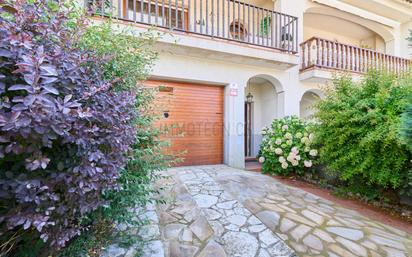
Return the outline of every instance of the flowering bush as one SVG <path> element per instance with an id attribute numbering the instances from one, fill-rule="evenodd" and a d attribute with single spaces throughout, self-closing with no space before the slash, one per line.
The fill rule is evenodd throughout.
<path id="1" fill-rule="evenodd" d="M 277 119 L 273 121 L 270 128 L 263 128 L 262 132 L 263 136 L 262 143 L 260 149 L 260 155 L 259 160 L 262 164 L 262 171 L 266 173 L 274 173 L 283 175 L 287 175 L 292 172 L 301 175 L 308 169 L 312 167 L 319 152 L 313 146 L 314 135 L 310 129 L 308 124 L 296 117 L 286 117 L 281 119 Z"/>
<path id="2" fill-rule="evenodd" d="M 137 134 L 136 129 L 140 96 L 137 90 L 122 90 L 123 86 L 117 86 L 123 79 L 105 73 L 104 67 L 113 63 L 113 55 L 101 55 L 92 50 L 79 47 L 87 27 L 84 17 L 77 19 L 73 18 L 70 8 L 61 1 L 38 0 L 34 1 L 9 1 L 9 6 L 3 9 L 0 3 L 0 242 L 7 242 L 1 245 L 0 251 L 4 252 L 20 245 L 24 235 L 33 238 L 40 237 L 51 248 L 61 248 L 83 229 L 82 218 L 100 207 L 110 205 L 110 199 L 104 199 L 104 192 L 115 192 L 121 190 L 119 184 L 120 172 L 126 165 L 132 149 L 135 147 Z M 142 66 L 148 62 L 142 57 Z M 135 51 L 136 55 L 143 53 Z"/>

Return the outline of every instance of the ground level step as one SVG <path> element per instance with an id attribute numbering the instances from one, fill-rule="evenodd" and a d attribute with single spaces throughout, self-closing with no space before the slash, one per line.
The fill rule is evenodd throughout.
<path id="1" fill-rule="evenodd" d="M 252 156 L 246 156 L 245 158 L 245 162 L 257 162 L 257 161 L 256 157 Z"/>
<path id="2" fill-rule="evenodd" d="M 245 162 L 245 168 L 246 170 L 255 171 L 261 171 L 261 167 L 262 167 L 261 163 L 260 163 L 256 161 L 252 162 Z"/>

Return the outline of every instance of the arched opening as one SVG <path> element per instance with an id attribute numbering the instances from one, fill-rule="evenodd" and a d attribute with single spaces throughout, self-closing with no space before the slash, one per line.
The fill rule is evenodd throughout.
<path id="1" fill-rule="evenodd" d="M 354 45 L 359 47 L 372 49 L 384 53 L 391 53 L 392 51 L 391 46 L 386 43 L 393 41 L 394 35 L 388 29 L 387 27 L 374 21 L 337 10 L 332 8 L 321 6 L 307 8 L 304 14 L 303 21 L 305 29 L 304 32 L 304 40 L 307 40 L 312 37 L 318 37 L 344 44 Z M 332 31 L 336 31 L 333 34 Z"/>
<path id="2" fill-rule="evenodd" d="M 281 85 L 278 80 L 270 76 L 264 75 L 258 75 L 249 79 L 245 89 L 245 155 L 248 157 L 253 157 L 258 154 L 260 145 L 262 138 L 261 131 L 263 127 L 270 126 L 273 119 L 278 118 L 283 116 L 283 91 Z"/>
<path id="3" fill-rule="evenodd" d="M 304 93 L 301 99 L 300 104 L 300 118 L 304 119 L 305 120 L 313 120 L 314 118 L 315 111 L 314 106 L 322 97 L 321 98 L 322 95 L 317 92 L 313 90 L 309 90 Z"/>
<path id="4" fill-rule="evenodd" d="M 310 13 L 304 13 L 304 41 L 314 36 L 330 40 L 335 42 L 352 45 L 360 47 L 379 51 L 380 52 L 385 52 L 386 47 L 384 39 L 380 35 L 368 28 L 350 21 L 337 17 L 324 14 Z"/>

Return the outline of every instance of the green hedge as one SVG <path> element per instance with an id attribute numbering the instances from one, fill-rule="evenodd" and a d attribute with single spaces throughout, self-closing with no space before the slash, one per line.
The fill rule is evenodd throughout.
<path id="1" fill-rule="evenodd" d="M 335 79 L 331 88 L 327 90 L 325 99 L 318 103 L 316 118 L 319 122 L 316 132 L 317 143 L 321 144 L 320 152 L 321 162 L 327 165 L 328 169 L 334 173 L 339 175 L 341 179 L 350 183 L 374 185 L 384 188 L 397 189 L 407 183 L 407 178 L 411 164 L 411 152 L 399 137 L 400 117 L 407 103 L 407 98 L 412 90 L 410 77 L 404 78 L 398 78 L 393 75 L 372 71 L 359 83 L 354 82 L 348 77 L 343 76 Z"/>
<path id="2" fill-rule="evenodd" d="M 408 99 L 408 104 L 401 118 L 401 125 L 399 130 L 401 138 L 402 138 L 407 146 L 412 150 L 412 95 L 410 95 Z"/>

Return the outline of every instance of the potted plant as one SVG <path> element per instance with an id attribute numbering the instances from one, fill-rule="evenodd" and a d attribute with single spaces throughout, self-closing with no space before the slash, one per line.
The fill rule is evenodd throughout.
<path id="1" fill-rule="evenodd" d="M 287 32 L 285 27 L 282 28 L 281 41 L 281 47 L 285 49 L 289 49 L 293 48 L 293 35 Z"/>
<path id="2" fill-rule="evenodd" d="M 270 34 L 271 26 L 271 17 L 269 16 L 265 16 L 267 17 L 263 17 L 260 23 L 260 28 L 261 34 L 262 36 L 266 36 Z"/>

